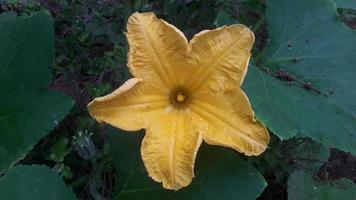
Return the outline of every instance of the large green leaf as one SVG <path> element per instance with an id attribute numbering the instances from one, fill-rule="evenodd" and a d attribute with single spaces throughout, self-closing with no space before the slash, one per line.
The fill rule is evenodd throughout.
<path id="1" fill-rule="evenodd" d="M 345 179 L 334 181 L 330 183 L 325 183 L 318 181 L 314 180 L 310 174 L 303 171 L 297 171 L 292 174 L 289 178 L 288 183 L 288 199 L 291 200 L 314 200 L 312 199 L 319 200 L 333 200 L 337 199 L 344 200 L 352 200 L 356 199 L 356 184 L 349 180 Z"/>
<path id="2" fill-rule="evenodd" d="M 286 139 L 298 134 L 306 135 L 319 142 L 347 151 L 356 153 L 356 81 L 355 77 L 356 71 L 356 33 L 337 20 L 335 4 L 328 0 L 292 0 L 287 3 L 283 0 L 269 0 L 267 6 L 267 16 L 271 41 L 260 65 L 260 69 L 265 67 L 265 71 L 250 67 L 244 86 L 246 92 L 250 99 L 257 116 L 265 125 L 282 139 Z M 276 78 L 273 74 L 281 69 L 285 70 L 289 76 L 299 81 L 289 82 Z M 317 90 L 310 90 L 308 84 Z"/>
<path id="3" fill-rule="evenodd" d="M 51 170 L 45 166 L 18 166 L 9 170 L 4 176 L 0 178 L 0 199 L 13 200 L 55 200 L 75 200 L 76 198 L 72 190 L 67 187 L 60 176 L 55 172 Z"/>
<path id="4" fill-rule="evenodd" d="M 51 72 L 49 68 L 52 62 L 53 54 L 53 37 L 54 33 L 52 20 L 48 12 L 40 12 L 26 18 L 17 18 L 0 23 L 0 120 L 0 172 L 7 168 L 26 155 L 32 147 L 43 137 L 49 133 L 67 113 L 73 105 L 73 101 L 67 96 L 61 93 L 49 90 L 48 87 L 51 76 Z"/>
<path id="5" fill-rule="evenodd" d="M 189 186 L 176 192 L 162 189 L 161 184 L 155 182 L 149 178 L 143 164 L 140 154 L 140 147 L 143 134 L 131 133 L 127 134 L 116 131 L 112 131 L 109 138 L 111 151 L 113 153 L 114 161 L 117 171 L 117 192 L 113 199 L 215 199 L 242 199 L 246 200 L 250 199 L 254 199 L 258 197 L 266 185 L 265 181 L 258 171 L 248 164 L 232 151 L 226 148 L 203 145 L 198 153 L 195 169 L 195 177 Z"/>

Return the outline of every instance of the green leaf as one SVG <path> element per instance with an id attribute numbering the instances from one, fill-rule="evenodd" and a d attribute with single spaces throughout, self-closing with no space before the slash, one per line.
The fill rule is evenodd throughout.
<path id="1" fill-rule="evenodd" d="M 9 170 L 4 176 L 0 178 L 0 189 L 1 199 L 14 200 L 22 200 L 26 199 L 31 200 L 64 200 L 74 200 L 76 199 L 75 195 L 72 190 L 67 187 L 60 176 L 55 172 L 51 170 L 45 166 L 18 166 Z"/>
<path id="2" fill-rule="evenodd" d="M 117 190 L 113 199 L 227 199 L 235 199 L 238 197 L 245 200 L 257 198 L 260 194 L 266 185 L 265 181 L 258 171 L 243 160 L 233 151 L 226 148 L 210 146 L 203 144 L 197 155 L 197 160 L 195 166 L 195 176 L 192 183 L 189 186 L 178 191 L 172 191 L 163 189 L 161 184 L 154 182 L 148 175 L 144 167 L 140 154 L 140 148 L 143 134 L 133 133 L 127 134 L 112 130 L 109 137 L 111 152 L 113 153 L 114 161 L 118 175 L 116 180 L 117 184 Z"/>
<path id="3" fill-rule="evenodd" d="M 333 0 L 336 4 L 338 8 L 343 8 L 348 9 L 346 8 L 356 9 L 356 1 L 354 0 Z"/>
<path id="4" fill-rule="evenodd" d="M 327 163 L 330 153 L 328 148 L 315 142 L 308 138 L 293 138 L 289 140 L 284 141 L 281 149 L 281 153 L 285 159 L 291 163 L 297 168 L 306 168 L 313 171 L 317 172 L 319 168 L 323 165 Z"/>
<path id="5" fill-rule="evenodd" d="M 245 90 L 249 97 L 257 116 L 270 130 L 283 139 L 287 139 L 299 134 L 308 136 L 321 143 L 354 153 L 356 153 L 356 80 L 354 76 L 356 72 L 356 33 L 337 20 L 335 5 L 331 1 L 319 0 L 312 1 L 306 0 L 293 0 L 286 3 L 282 0 L 269 0 L 267 6 L 267 15 L 271 40 L 260 66 L 260 70 L 251 66 L 244 84 Z M 274 74 L 281 69 L 285 70 L 294 79 L 294 83 L 276 78 Z M 308 82 L 314 90 L 308 89 Z"/>
<path id="6" fill-rule="evenodd" d="M 270 147 L 264 154 L 262 158 L 266 160 L 269 165 L 275 169 L 273 173 L 276 174 L 283 173 L 287 172 L 288 174 L 298 169 L 308 169 L 316 173 L 323 165 L 327 163 L 330 153 L 328 148 L 320 144 L 315 142 L 309 138 L 298 138 L 294 137 L 288 140 L 281 141 L 276 139 L 276 137 L 271 137 Z M 261 157 L 257 158 L 248 158 L 258 163 L 262 161 Z M 271 172 L 268 168 L 266 172 Z"/>
<path id="7" fill-rule="evenodd" d="M 326 183 L 314 180 L 310 174 L 303 171 L 298 171 L 290 175 L 288 182 L 288 199 L 290 200 L 313 199 L 318 200 L 316 199 L 324 200 L 347 199 L 351 200 L 352 199 L 356 199 L 356 184 L 349 180 L 345 179 L 334 181 L 330 183 Z"/>
<path id="8" fill-rule="evenodd" d="M 2 23 L 8 20 L 15 19 L 17 17 L 17 13 L 14 11 L 10 11 L 6 12 L 0 13 L 0 23 Z"/>
<path id="9" fill-rule="evenodd" d="M 220 11 L 217 16 L 214 22 L 214 24 L 216 27 L 220 27 L 225 25 L 229 25 L 238 23 L 238 20 L 235 18 L 231 16 L 231 15 L 224 11 Z"/>
<path id="10" fill-rule="evenodd" d="M 0 172 L 6 169 L 25 156 L 29 151 L 40 139 L 48 134 L 71 109 L 73 102 L 69 97 L 61 93 L 47 89 L 51 78 L 51 72 L 49 67 L 52 63 L 53 53 L 53 37 L 54 33 L 52 20 L 48 12 L 43 11 L 26 18 L 18 18 L 4 22 L 0 24 L 0 103 Z"/>
<path id="11" fill-rule="evenodd" d="M 67 154 L 68 150 L 68 146 L 69 140 L 65 137 L 61 137 L 51 148 L 51 153 L 50 157 L 53 161 L 58 162 L 62 162 Z"/>
<path id="12" fill-rule="evenodd" d="M 66 165 L 63 164 L 63 163 L 59 163 L 61 164 L 58 164 L 58 166 L 57 170 L 61 176 L 65 179 L 72 179 L 74 175 L 70 167 Z"/>

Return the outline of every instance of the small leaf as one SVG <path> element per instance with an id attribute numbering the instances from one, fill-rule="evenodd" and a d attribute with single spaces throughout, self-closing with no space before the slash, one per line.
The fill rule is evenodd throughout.
<path id="1" fill-rule="evenodd" d="M 51 153 L 50 157 L 53 161 L 58 162 L 62 162 L 67 153 L 68 149 L 68 145 L 69 141 L 67 138 L 63 137 L 62 137 L 53 145 L 51 149 Z"/>
<path id="2" fill-rule="evenodd" d="M 195 166 L 195 176 L 192 183 L 188 186 L 178 191 L 172 191 L 163 189 L 161 184 L 155 182 L 148 176 L 141 159 L 140 147 L 143 134 L 133 133 L 127 134 L 113 130 L 109 136 L 111 151 L 113 153 L 114 161 L 117 171 L 117 190 L 113 199 L 200 199 L 235 199 L 238 197 L 245 200 L 257 198 L 260 194 L 266 185 L 265 181 L 258 171 L 248 164 L 231 150 L 219 147 L 205 145 L 203 144 L 197 155 L 197 160 Z"/>
<path id="3" fill-rule="evenodd" d="M 356 184 L 349 180 L 343 179 L 335 181 L 328 183 L 323 182 L 314 180 L 312 176 L 308 173 L 303 171 L 299 171 L 292 173 L 288 181 L 288 200 L 314 199 L 331 200 L 340 199 L 344 200 L 348 199 L 349 200 L 356 199 Z"/>
<path id="4" fill-rule="evenodd" d="M 74 200 L 76 199 L 75 195 L 72 190 L 67 187 L 59 175 L 45 166 L 16 166 L 8 171 L 4 176 L 0 178 L 0 189 L 1 199 L 14 200 L 22 200 L 26 199 L 31 200 L 49 200 L 47 199 L 56 200 Z"/>
<path id="5" fill-rule="evenodd" d="M 47 89 L 51 78 L 51 72 L 49 67 L 52 63 L 53 53 L 53 37 L 54 33 L 52 20 L 48 12 L 42 11 L 25 18 L 18 18 L 6 21 L 0 24 L 0 121 L 0 172 L 6 169 L 25 156 L 29 151 L 40 139 L 48 134 L 71 109 L 73 102 L 69 97 L 61 93 Z"/>
<path id="6" fill-rule="evenodd" d="M 70 179 L 74 177 L 72 176 L 74 176 L 72 171 L 69 166 L 65 165 L 60 173 L 65 179 Z"/>

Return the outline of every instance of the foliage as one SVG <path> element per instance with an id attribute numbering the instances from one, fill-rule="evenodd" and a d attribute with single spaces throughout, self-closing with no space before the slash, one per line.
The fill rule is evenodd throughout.
<path id="1" fill-rule="evenodd" d="M 352 183 L 352 181 L 346 179 L 342 179 L 328 183 L 324 183 L 320 181 L 314 180 L 312 176 L 308 173 L 303 171 L 297 171 L 292 174 L 288 182 L 289 187 L 288 192 L 290 195 L 288 199 L 290 200 L 309 199 L 318 199 L 331 200 L 340 198 L 341 199 L 354 199 L 356 196 L 356 185 Z"/>
<path id="2" fill-rule="evenodd" d="M 0 99 L 1 103 L 0 114 L 0 135 L 1 139 L 0 144 L 0 172 L 6 169 L 25 156 L 28 152 L 30 148 L 34 145 L 54 127 L 58 124 L 61 119 L 67 114 L 73 104 L 71 99 L 63 94 L 50 90 L 46 88 L 50 80 L 50 71 L 47 67 L 51 65 L 53 54 L 53 27 L 51 19 L 48 12 L 40 12 L 29 18 L 8 20 L 4 20 L 0 25 L 0 41 L 1 45 L 0 52 Z"/>
<path id="3" fill-rule="evenodd" d="M 220 198 L 225 199 L 233 199 L 237 196 L 243 199 L 255 199 L 267 184 L 259 172 L 231 151 L 220 147 L 209 147 L 206 145 L 202 146 L 198 154 L 196 164 L 196 171 L 195 178 L 189 187 L 183 189 L 178 191 L 169 191 L 162 189 L 161 184 L 156 183 L 149 178 L 143 164 L 140 154 L 140 144 L 143 137 L 142 133 L 138 133 L 133 135 L 123 132 L 114 131 L 110 131 L 109 139 L 115 165 L 119 175 L 118 179 L 116 196 L 115 194 L 113 199 L 155 199 L 159 198 L 168 199 L 216 199 Z M 126 151 L 130 152 L 130 154 L 122 154 Z"/>
<path id="4" fill-rule="evenodd" d="M 267 72 L 275 75 L 279 80 L 268 74 L 252 68 L 245 83 L 248 95 L 252 97 L 251 101 L 258 117 L 276 134 L 285 140 L 297 134 L 304 134 L 321 143 L 354 153 L 356 152 L 356 125 L 355 121 L 356 105 L 352 99 L 356 99 L 356 90 L 349 86 L 356 85 L 356 80 L 350 75 L 356 73 L 354 65 L 356 58 L 353 54 L 356 50 L 356 33 L 336 20 L 336 9 L 330 1 L 306 1 L 284 4 L 280 1 L 271 1 L 267 8 L 267 19 L 270 27 L 271 43 L 267 48 L 261 60 L 257 62 L 261 68 L 265 67 Z M 307 5 L 314 12 L 310 12 L 304 9 Z M 315 20 L 304 20 L 316 16 Z M 290 82 L 291 86 L 285 83 Z"/>
<path id="5" fill-rule="evenodd" d="M 355 1 L 343 0 L 335 0 L 334 2 L 336 3 L 338 8 L 349 8 L 356 9 L 356 3 Z"/>
<path id="6" fill-rule="evenodd" d="M 1 198 L 4 199 L 21 200 L 25 199 L 48 200 L 48 199 L 59 200 L 63 199 L 70 200 L 75 200 L 76 198 L 74 192 L 65 185 L 60 176 L 53 171 L 49 169 L 45 166 L 39 166 L 33 165 L 31 166 L 17 166 L 9 170 L 0 180 L 0 186 Z"/>
<path id="7" fill-rule="evenodd" d="M 356 13 L 354 1 L 340 0 L 291 0 L 287 2 L 280 0 L 131 0 L 127 1 L 111 0 L 66 0 L 50 1 L 0 0 L 0 174 L 0 192 L 5 199 L 48 199 L 47 195 L 60 199 L 145 199 L 153 198 L 174 199 L 251 199 L 291 199 L 351 199 L 355 197 L 355 178 L 353 166 L 356 149 L 356 111 L 355 94 L 356 32 Z M 270 130 L 272 137 L 268 150 L 261 156 L 248 158 L 226 149 L 203 145 L 197 157 L 195 176 L 191 185 L 177 192 L 166 191 L 148 177 L 139 154 L 142 133 L 130 133 L 109 129 L 104 125 L 96 123 L 87 113 L 86 106 L 91 99 L 109 93 L 130 77 L 126 67 L 127 42 L 124 34 L 128 17 L 135 11 L 152 11 L 162 18 L 178 27 L 189 38 L 199 31 L 236 23 L 241 23 L 251 27 L 256 37 L 249 70 L 243 86 L 258 119 Z M 347 154 L 339 150 L 351 152 Z"/>

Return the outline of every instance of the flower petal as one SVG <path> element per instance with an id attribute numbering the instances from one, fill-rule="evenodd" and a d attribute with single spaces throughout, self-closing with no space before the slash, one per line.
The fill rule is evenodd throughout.
<path id="1" fill-rule="evenodd" d="M 177 190 L 189 184 L 194 176 L 194 165 L 197 152 L 202 140 L 201 135 L 197 133 L 193 127 L 193 124 L 191 120 L 191 114 L 183 110 L 174 109 L 169 112 L 166 112 L 161 115 L 160 120 L 146 130 L 146 135 L 142 143 L 141 152 L 144 163 L 149 174 L 155 181 L 162 182 L 164 188 Z"/>
<path id="2" fill-rule="evenodd" d="M 135 131 L 147 127 L 150 122 L 155 120 L 155 113 L 159 110 L 164 110 L 164 108 L 168 106 L 169 102 L 168 97 L 152 87 L 140 81 L 140 79 L 132 78 L 127 81 L 120 87 L 110 94 L 105 96 L 94 99 L 91 103 L 88 104 L 88 109 L 91 115 L 99 122 L 104 122 L 116 127 L 129 131 Z"/>
<path id="3" fill-rule="evenodd" d="M 241 85 L 247 71 L 247 67 L 250 56 L 250 51 L 254 42 L 254 35 L 252 31 L 243 25 L 233 25 L 229 26 L 225 26 L 214 30 L 203 31 L 193 37 L 193 38 L 189 43 L 188 49 L 189 57 L 189 65 L 196 69 L 187 80 L 185 85 L 192 90 L 197 90 L 202 87 L 207 87 L 219 91 L 224 91 L 223 90 Z"/>
<path id="4" fill-rule="evenodd" d="M 203 136 L 204 141 L 210 144 L 230 147 L 246 155 L 258 155 L 265 151 L 269 142 L 269 134 L 266 128 L 259 122 L 255 121 L 253 112 L 246 96 L 241 89 L 237 88 L 233 90 L 222 93 L 213 93 L 197 94 L 191 101 L 190 109 L 199 117 L 195 121 Z"/>
<path id="5" fill-rule="evenodd" d="M 174 70 L 186 64 L 183 63 L 187 60 L 187 49 L 188 43 L 183 33 L 173 26 L 161 19 L 157 19 L 154 13 L 137 13 L 132 14 L 128 20 L 127 29 L 128 31 L 126 35 L 129 43 L 128 65 L 130 70 L 134 77 L 141 78 L 146 81 L 154 82 L 154 85 L 159 88 L 163 85 L 170 89 L 178 82 L 177 74 L 181 70 Z"/>

